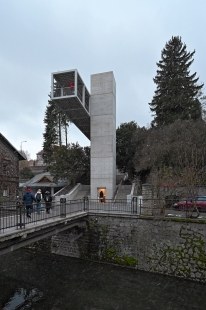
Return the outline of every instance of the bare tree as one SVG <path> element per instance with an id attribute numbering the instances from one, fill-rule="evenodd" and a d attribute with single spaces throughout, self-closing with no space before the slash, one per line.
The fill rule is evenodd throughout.
<path id="1" fill-rule="evenodd" d="M 19 168 L 20 170 L 24 168 L 29 166 L 30 154 L 28 151 L 20 150 L 19 152 L 27 159 L 25 160 L 19 161 Z"/>
<path id="2" fill-rule="evenodd" d="M 149 171 L 147 180 L 155 189 L 156 197 L 161 197 L 169 195 L 176 195 L 195 200 L 195 198 L 198 194 L 199 187 L 206 184 L 206 176 L 205 172 L 206 162 L 206 125 L 204 121 L 193 121 L 177 121 L 170 125 L 162 127 L 158 129 L 154 128 L 149 129 L 146 135 L 144 134 L 145 139 L 141 146 L 141 149 L 137 149 L 134 159 L 134 162 L 137 173 L 144 171 Z M 199 215 L 199 212 L 194 202 L 194 208 L 189 209 L 188 216 L 195 217 Z M 135 138 L 137 145 L 139 140 L 142 142 L 140 134 L 141 134 L 138 130 Z"/>

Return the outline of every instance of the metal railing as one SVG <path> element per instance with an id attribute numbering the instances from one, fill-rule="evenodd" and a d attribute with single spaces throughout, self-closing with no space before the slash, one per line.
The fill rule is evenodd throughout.
<path id="1" fill-rule="evenodd" d="M 15 206 L 17 202 L 17 200 L 15 199 L 8 199 L 10 200 L 6 199 L 5 200 L 3 199 L 1 200 L 0 201 L 0 206 L 2 207 L 6 207 Z"/>
<path id="2" fill-rule="evenodd" d="M 0 233 L 12 228 L 20 229 L 24 228 L 29 224 L 37 224 L 38 222 L 51 220 L 57 218 L 62 218 L 79 212 L 112 214 L 116 215 L 121 214 L 129 215 L 161 217 L 202 218 L 206 220 L 206 212 L 202 212 L 197 214 L 196 210 L 182 210 L 176 209 L 172 203 L 165 204 L 161 199 L 138 199 L 138 197 L 134 197 L 129 203 L 127 200 L 110 200 L 106 199 L 102 201 L 98 199 L 90 199 L 68 200 L 67 202 L 65 198 L 61 198 L 59 205 L 53 202 L 49 213 L 47 213 L 47 209 L 45 203 L 41 203 L 41 208 L 39 213 L 38 211 L 36 203 L 32 205 L 31 212 L 31 217 L 27 217 L 27 210 L 25 205 L 18 205 L 15 203 L 11 204 L 11 203 L 6 206 L 0 206 Z"/>
<path id="3" fill-rule="evenodd" d="M 53 97 L 58 97 L 71 96 L 75 94 L 75 90 L 74 87 L 61 87 L 59 88 L 54 88 L 53 93 Z"/>
<path id="4" fill-rule="evenodd" d="M 40 213 L 37 207 L 36 203 L 30 206 L 28 211 L 25 205 L 17 205 L 15 204 L 7 206 L 0 206 L 0 233 L 1 233 L 10 228 L 14 228 L 19 229 L 25 228 L 29 224 L 36 224 L 39 222 L 57 218 L 66 217 L 67 215 L 76 213 L 84 210 L 84 204 L 82 200 L 78 200 L 74 201 L 69 201 L 66 203 L 62 202 L 58 205 L 52 204 L 49 210 L 45 203 L 41 203 Z"/>
<path id="5" fill-rule="evenodd" d="M 120 214 L 137 214 L 138 210 L 137 200 L 135 199 L 134 199 L 129 203 L 124 199 L 120 199 L 112 200 L 106 199 L 102 201 L 101 199 L 90 199 L 86 201 L 85 204 L 86 211 L 93 212 L 98 212 Z"/>
<path id="6" fill-rule="evenodd" d="M 172 198 L 172 200 L 158 199 L 143 199 L 138 202 L 139 213 L 141 215 L 139 216 L 169 217 L 178 218 L 182 218 L 201 219 L 206 220 L 206 206 L 205 208 L 197 206 L 194 204 L 187 204 L 186 200 L 184 205 L 180 205 L 180 208 L 178 205 Z"/>

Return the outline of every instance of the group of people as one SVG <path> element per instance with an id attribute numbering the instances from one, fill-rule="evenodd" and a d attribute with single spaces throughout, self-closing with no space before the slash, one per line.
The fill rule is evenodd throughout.
<path id="1" fill-rule="evenodd" d="M 33 205 L 34 201 L 36 204 L 36 208 L 37 214 L 40 214 L 41 206 L 42 201 L 44 200 L 46 208 L 46 213 L 50 213 L 50 211 L 52 203 L 52 197 L 49 191 L 46 191 L 44 197 L 42 194 L 41 189 L 38 189 L 37 193 L 35 195 L 31 193 L 31 188 L 27 187 L 26 193 L 23 196 L 23 202 L 26 207 L 26 211 L 27 217 L 31 218 L 31 214 L 33 211 Z"/>

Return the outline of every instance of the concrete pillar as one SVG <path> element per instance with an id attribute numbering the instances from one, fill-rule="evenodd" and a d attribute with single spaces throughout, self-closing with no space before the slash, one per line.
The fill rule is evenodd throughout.
<path id="1" fill-rule="evenodd" d="M 165 200 L 157 195 L 157 192 L 155 188 L 149 184 L 143 184 L 142 187 L 142 195 L 143 197 L 141 211 L 141 215 L 156 216 L 164 216 L 165 214 Z"/>
<path id="2" fill-rule="evenodd" d="M 141 215 L 145 215 L 152 216 L 153 214 L 153 201 L 154 195 L 152 186 L 149 184 L 143 184 L 142 187 L 142 196 L 143 198 L 141 208 Z"/>
<path id="3" fill-rule="evenodd" d="M 91 199 L 98 199 L 98 193 L 102 190 L 107 199 L 112 199 L 116 188 L 116 85 L 113 72 L 107 72 L 98 74 L 91 75 L 91 85 L 90 108 L 91 130 Z"/>

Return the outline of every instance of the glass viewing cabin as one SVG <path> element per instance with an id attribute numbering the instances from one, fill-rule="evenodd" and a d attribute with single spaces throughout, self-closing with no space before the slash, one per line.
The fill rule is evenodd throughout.
<path id="1" fill-rule="evenodd" d="M 64 71 L 52 73 L 51 90 L 51 100 L 55 102 L 65 113 L 69 118 L 82 132 L 90 140 L 90 118 L 89 111 L 90 107 L 89 105 L 90 95 L 86 87 L 77 70 L 75 68 L 74 70 Z"/>

